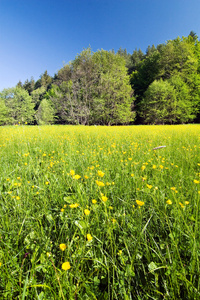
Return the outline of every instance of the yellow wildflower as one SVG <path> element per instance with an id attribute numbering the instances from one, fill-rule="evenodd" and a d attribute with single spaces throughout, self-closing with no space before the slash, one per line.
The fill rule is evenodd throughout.
<path id="1" fill-rule="evenodd" d="M 75 175 L 75 171 L 74 170 L 70 170 L 70 175 L 73 176 Z"/>
<path id="2" fill-rule="evenodd" d="M 114 225 L 117 221 L 115 220 L 117 219 L 112 218 L 111 220 Z"/>
<path id="3" fill-rule="evenodd" d="M 86 209 L 84 211 L 85 215 L 89 215 L 90 214 L 90 210 Z"/>
<path id="4" fill-rule="evenodd" d="M 71 267 L 69 262 L 64 262 L 62 265 L 62 269 L 65 270 L 69 270 Z"/>
<path id="5" fill-rule="evenodd" d="M 77 203 L 73 204 L 70 204 L 69 207 L 72 208 L 76 208 L 80 205 Z"/>
<path id="6" fill-rule="evenodd" d="M 199 184 L 199 181 L 195 179 L 194 180 L 193 182 L 196 184 Z"/>
<path id="7" fill-rule="evenodd" d="M 150 190 L 152 187 L 152 185 L 147 184 L 147 186 Z"/>
<path id="8" fill-rule="evenodd" d="M 95 204 L 97 203 L 97 200 L 93 199 L 92 198 L 92 203 Z"/>
<path id="9" fill-rule="evenodd" d="M 146 167 L 144 164 L 141 168 L 142 172 Z"/>
<path id="10" fill-rule="evenodd" d="M 139 200 L 136 200 L 137 205 L 139 206 L 143 206 L 144 204 L 144 202 Z"/>
<path id="11" fill-rule="evenodd" d="M 87 240 L 90 241 L 92 240 L 92 238 L 91 234 L 87 234 Z"/>
<path id="12" fill-rule="evenodd" d="M 186 207 L 180 202 L 179 201 L 179 205 L 183 208 Z"/>
<path id="13" fill-rule="evenodd" d="M 20 200 L 20 197 L 18 196 L 16 196 L 16 200 Z"/>
<path id="14" fill-rule="evenodd" d="M 62 251 L 63 251 L 67 248 L 66 244 L 62 244 L 64 243 L 60 244 L 60 246 L 59 246 Z"/>
<path id="15" fill-rule="evenodd" d="M 86 175 L 83 177 L 86 179 L 90 178 Z"/>
<path id="16" fill-rule="evenodd" d="M 101 181 L 96 180 L 96 184 L 101 187 L 104 187 L 106 185 Z"/>
<path id="17" fill-rule="evenodd" d="M 64 208 L 63 209 L 62 207 L 61 212 L 64 212 Z"/>
<path id="18" fill-rule="evenodd" d="M 153 165 L 152 168 L 155 169 L 158 167 L 155 165 Z"/>
<path id="19" fill-rule="evenodd" d="M 165 202 L 170 205 L 172 204 L 172 201 L 170 199 Z"/>
<path id="20" fill-rule="evenodd" d="M 109 199 L 107 197 L 103 195 L 101 198 L 103 202 L 105 202 Z"/>
<path id="21" fill-rule="evenodd" d="M 81 176 L 79 175 L 75 175 L 74 174 L 73 179 L 77 180 L 81 178 Z"/>
<path id="22" fill-rule="evenodd" d="M 98 176 L 102 177 L 106 174 L 102 172 L 103 171 L 98 171 Z"/>
<path id="23" fill-rule="evenodd" d="M 189 201 L 185 201 L 185 204 L 188 205 L 189 203 Z"/>

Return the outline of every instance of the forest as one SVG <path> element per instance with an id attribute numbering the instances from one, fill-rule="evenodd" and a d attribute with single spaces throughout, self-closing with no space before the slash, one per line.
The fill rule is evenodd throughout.
<path id="1" fill-rule="evenodd" d="M 102 49 L 92 53 L 90 46 L 76 56 L 74 60 L 63 66 L 53 77 L 49 75 L 47 69 L 36 82 L 33 78 L 23 83 L 19 81 L 16 86 L 0 92 L 0 125 L 13 125 L 20 124 L 37 125 L 60 124 L 87 125 L 118 125 L 141 124 L 175 124 L 200 123 L 200 42 L 196 34 L 192 30 L 187 37 L 178 37 L 163 44 L 148 46 L 145 54 L 141 49 L 135 49 L 132 54 L 121 48 L 115 53 L 115 50 L 107 51 Z"/>

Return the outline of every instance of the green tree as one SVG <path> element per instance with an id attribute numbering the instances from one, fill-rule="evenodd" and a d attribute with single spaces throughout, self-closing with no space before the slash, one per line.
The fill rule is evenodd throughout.
<path id="1" fill-rule="evenodd" d="M 46 125 L 53 124 L 54 120 L 55 112 L 52 106 L 48 100 L 47 99 L 43 99 L 40 104 L 36 114 L 36 120 L 39 125 Z"/>
<path id="2" fill-rule="evenodd" d="M 42 87 L 36 89 L 31 92 L 31 96 L 35 105 L 35 110 L 37 110 L 42 100 L 43 99 L 46 92 L 46 90 L 44 86 L 40 86 Z"/>
<path id="3" fill-rule="evenodd" d="M 135 114 L 133 111 L 133 107 L 134 101 L 130 84 L 130 79 L 127 73 L 126 62 L 124 58 L 120 55 L 115 55 L 114 53 L 102 50 L 95 52 L 93 58 L 96 65 L 96 69 L 98 74 L 99 79 L 96 88 L 96 93 L 94 102 L 95 106 L 93 108 L 93 118 L 99 123 L 111 125 L 112 124 L 126 124 L 134 120 Z"/>
<path id="4" fill-rule="evenodd" d="M 34 110 L 34 104 L 31 97 L 27 91 L 20 87 L 16 87 L 14 88 L 8 89 L 4 89 L 0 95 L 0 99 L 3 99 L 8 110 L 9 114 L 9 121 L 8 119 L 9 124 L 24 123 L 29 123 L 29 124 L 33 123 L 35 111 Z"/>
<path id="5" fill-rule="evenodd" d="M 177 38 L 177 39 L 170 41 L 168 41 L 165 47 L 161 49 L 160 55 L 161 53 L 159 60 L 159 73 L 157 77 L 157 79 L 161 78 L 164 79 L 168 79 L 172 76 L 177 74 L 181 74 L 182 78 L 186 79 L 188 75 L 192 73 L 197 71 L 198 63 L 197 59 L 196 59 L 191 46 L 190 43 L 188 43 L 187 39 L 182 38 L 184 39 Z"/>
<path id="6" fill-rule="evenodd" d="M 9 123 L 9 111 L 5 104 L 5 100 L 1 98 L 0 99 L 0 125 L 5 125 Z"/>
<path id="7" fill-rule="evenodd" d="M 147 90 L 144 94 L 144 97 L 140 104 L 140 114 L 144 121 L 144 123 L 151 124 L 164 124 L 168 123 L 173 124 L 176 120 L 176 94 L 174 89 L 168 81 L 163 81 L 162 79 L 156 80 L 152 83 L 150 85 Z"/>
<path id="8" fill-rule="evenodd" d="M 173 75 L 169 80 L 169 82 L 174 89 L 175 90 L 176 100 L 176 104 L 175 111 L 176 117 L 175 122 L 178 123 L 186 123 L 193 120 L 196 116 L 197 112 L 196 108 L 196 104 L 193 100 L 191 96 L 191 90 L 187 83 L 182 79 L 181 75 Z"/>

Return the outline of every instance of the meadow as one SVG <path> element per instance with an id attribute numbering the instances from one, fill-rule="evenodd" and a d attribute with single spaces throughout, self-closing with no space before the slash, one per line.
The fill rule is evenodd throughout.
<path id="1" fill-rule="evenodd" d="M 90 126 L 31 126 L 19 125 L 0 128 L 0 272 L 0 299 L 31 299 L 46 300 L 52 299 L 87 300 L 96 299 L 101 300 L 156 299 L 200 299 L 200 237 L 199 228 L 200 216 L 199 212 L 200 184 L 200 125 L 154 126 L 116 126 L 110 127 Z M 167 147 L 154 150 L 158 145 Z"/>

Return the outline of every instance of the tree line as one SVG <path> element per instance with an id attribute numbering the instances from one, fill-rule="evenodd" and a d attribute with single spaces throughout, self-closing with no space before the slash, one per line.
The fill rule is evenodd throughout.
<path id="1" fill-rule="evenodd" d="M 25 124 L 36 124 L 40 125 L 49 124 L 113 125 L 126 124 L 176 124 L 200 121 L 200 43 L 196 34 L 192 30 L 187 37 L 177 38 L 155 46 L 148 46 L 146 53 L 136 49 L 131 54 L 121 47 L 117 52 L 101 50 L 92 52 L 90 47 L 78 54 L 73 61 L 65 65 L 52 77 L 45 71 L 36 82 L 33 78 L 22 83 L 20 80 L 15 87 L 3 90 L 0 94 L 0 125 Z"/>

